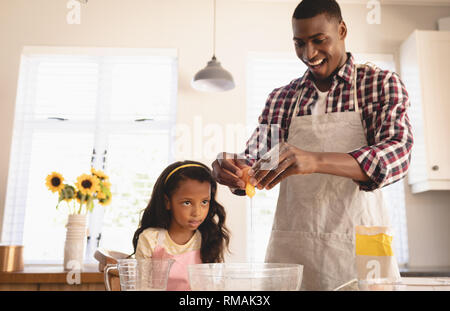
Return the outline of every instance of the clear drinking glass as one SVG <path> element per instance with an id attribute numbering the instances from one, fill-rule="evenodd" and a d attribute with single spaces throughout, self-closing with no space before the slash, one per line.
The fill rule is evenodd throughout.
<path id="1" fill-rule="evenodd" d="M 108 276 L 109 271 L 114 270 L 114 269 L 119 271 L 120 285 L 122 291 L 165 291 L 167 287 L 167 283 L 170 269 L 175 260 L 172 259 L 121 259 L 115 264 L 108 264 L 105 269 L 104 275 L 106 290 L 110 292 L 111 288 Z"/>

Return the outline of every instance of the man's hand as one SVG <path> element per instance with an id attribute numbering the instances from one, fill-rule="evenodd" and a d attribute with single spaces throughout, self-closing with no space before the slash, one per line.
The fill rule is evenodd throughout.
<path id="1" fill-rule="evenodd" d="M 260 189 L 271 189 L 284 179 L 292 175 L 302 174 L 303 175 L 315 173 L 327 174 L 350 178 L 356 181 L 367 182 L 369 178 L 359 165 L 359 163 L 350 155 L 346 153 L 318 152 L 308 152 L 295 147 L 285 142 L 282 142 L 271 150 L 253 165 L 252 169 L 248 173 L 250 177 L 250 183 Z"/>
<path id="2" fill-rule="evenodd" d="M 249 172 L 250 182 L 259 189 L 270 189 L 289 176 L 299 174 L 308 174 L 315 173 L 317 169 L 317 154 L 312 152 L 308 152 L 297 148 L 285 142 L 282 142 L 270 151 L 254 164 L 252 168 Z"/>
<path id="3" fill-rule="evenodd" d="M 243 174 L 242 170 L 247 167 L 250 167 L 246 163 L 244 159 L 239 158 L 237 154 L 223 152 L 218 155 L 216 160 L 212 163 L 213 173 L 212 171 L 213 176 L 218 183 L 222 184 L 234 189 L 245 189 L 245 182 L 241 178 Z"/>

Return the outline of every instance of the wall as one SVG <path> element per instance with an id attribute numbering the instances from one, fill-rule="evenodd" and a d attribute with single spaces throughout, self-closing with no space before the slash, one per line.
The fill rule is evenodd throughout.
<path id="1" fill-rule="evenodd" d="M 26 45 L 117 47 L 177 48 L 179 55 L 179 76 L 178 121 L 192 126 L 195 116 L 202 116 L 203 125 L 218 124 L 224 128 L 227 124 L 245 123 L 246 54 L 251 51 L 293 52 L 290 18 L 297 3 L 291 1 L 275 3 L 269 1 L 217 0 L 217 36 L 216 55 L 226 69 L 233 73 L 237 87 L 229 92 L 218 94 L 206 94 L 191 90 L 190 81 L 193 76 L 212 57 L 212 0 L 127 0 L 96 0 L 82 6 L 80 26 L 66 24 L 66 0 L 0 0 L 0 143 L 2 147 L 0 151 L 0 221 L 1 225 L 5 200 L 16 91 L 21 49 Z M 415 28 L 436 30 L 436 19 L 450 15 L 450 7 L 414 6 L 382 6 L 381 25 L 369 25 L 366 21 L 367 8 L 360 4 L 343 4 L 342 9 L 349 31 L 346 48 L 351 52 L 380 53 L 394 53 L 397 58 L 400 44 Z M 449 221 L 450 217 L 450 192 L 428 193 L 412 196 L 407 185 L 406 193 L 411 265 L 417 266 L 432 265 L 450 265 Z M 232 196 L 226 188 L 220 187 L 219 198 L 227 207 L 229 224 L 233 233 L 230 261 L 244 261 L 246 212 L 244 199 Z M 201 156 L 196 159 L 209 164 L 212 157 Z M 245 139 L 241 139 L 239 145 L 243 146 Z"/>

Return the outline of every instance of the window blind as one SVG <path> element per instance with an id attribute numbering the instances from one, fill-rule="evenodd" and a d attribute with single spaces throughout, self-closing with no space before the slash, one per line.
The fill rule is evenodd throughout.
<path id="1" fill-rule="evenodd" d="M 121 241 L 117 247 L 130 249 L 131 236 L 118 234 L 113 230 L 126 219 L 127 226 L 131 224 L 137 229 L 137 215 L 146 205 L 146 196 L 150 196 L 152 184 L 171 157 L 171 140 L 170 131 L 175 122 L 177 81 L 177 64 L 176 51 L 168 49 L 121 49 L 26 47 L 22 56 L 17 96 L 4 219 L 2 230 L 2 242 L 10 244 L 24 244 L 24 262 L 62 262 L 66 223 L 68 211 L 64 201 L 56 211 L 57 195 L 50 192 L 45 185 L 45 177 L 54 170 L 61 173 L 67 182 L 73 183 L 80 174 L 90 172 L 91 165 L 110 174 L 113 198 L 111 205 L 105 207 L 97 206 L 89 217 L 89 235 L 86 260 L 90 261 L 101 236 L 100 245 L 104 241 L 114 249 L 114 242 Z"/>
<path id="2" fill-rule="evenodd" d="M 247 127 L 251 132 L 255 129 L 258 123 L 258 118 L 263 110 L 267 97 L 274 89 L 282 86 L 303 75 L 307 68 L 294 54 L 276 53 L 249 53 L 247 61 Z M 252 199 L 252 207 L 247 201 L 247 217 L 249 224 L 246 228 L 252 228 L 253 232 L 248 231 L 248 245 L 252 245 L 248 249 L 248 258 L 256 262 L 263 262 L 265 257 L 266 248 L 269 241 L 271 229 L 279 192 L 279 185 L 268 191 L 256 191 L 255 195 Z M 251 135 L 250 131 L 247 135 Z"/>
<path id="3" fill-rule="evenodd" d="M 382 188 L 385 203 L 389 213 L 391 226 L 394 232 L 393 242 L 395 255 L 399 265 L 406 265 L 409 260 L 408 240 L 407 229 L 407 223 L 405 201 L 404 180 L 400 180 L 400 181 Z M 390 54 L 357 54 L 359 53 L 355 54 L 354 53 L 355 63 L 363 64 L 367 62 L 371 62 L 380 68 L 396 72 L 396 68 L 394 58 L 394 56 Z"/>

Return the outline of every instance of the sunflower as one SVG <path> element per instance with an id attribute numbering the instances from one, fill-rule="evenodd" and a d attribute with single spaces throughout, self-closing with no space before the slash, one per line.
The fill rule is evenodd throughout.
<path id="1" fill-rule="evenodd" d="M 60 201 L 63 200 L 67 202 L 69 202 L 73 199 L 74 199 L 76 195 L 75 188 L 72 186 L 66 184 L 64 188 L 64 189 L 61 190 L 60 195 Z"/>
<path id="2" fill-rule="evenodd" d="M 110 188 L 111 184 L 108 180 L 103 180 L 102 183 L 105 187 Z"/>
<path id="3" fill-rule="evenodd" d="M 100 199 L 98 200 L 101 205 L 104 206 L 109 205 L 111 202 L 112 196 L 110 196 L 112 195 L 108 196 L 104 199 Z"/>
<path id="4" fill-rule="evenodd" d="M 97 194 L 97 198 L 100 199 L 106 199 L 107 196 L 106 195 L 103 191 L 99 191 Z"/>
<path id="5" fill-rule="evenodd" d="M 104 180 L 109 178 L 104 172 L 100 170 L 95 170 L 92 166 L 91 169 L 91 173 L 95 176 L 99 178 L 100 180 Z"/>
<path id="6" fill-rule="evenodd" d="M 64 179 L 62 175 L 56 172 L 53 172 L 47 176 L 46 179 L 46 186 L 53 192 L 57 192 L 61 191 L 64 187 L 63 180 L 64 182 Z"/>
<path id="7" fill-rule="evenodd" d="M 81 204 L 81 201 L 82 195 L 80 191 L 76 191 L 75 195 L 74 197 L 76 201 L 80 204 Z"/>
<path id="8" fill-rule="evenodd" d="M 76 185 L 78 189 L 82 194 L 89 195 L 94 193 L 99 190 L 99 179 L 95 176 L 84 174 L 83 174 L 77 178 L 77 182 Z"/>
<path id="9" fill-rule="evenodd" d="M 75 196 L 74 194 L 74 199 L 81 205 L 87 202 L 90 197 L 89 195 L 85 194 L 84 194 L 80 191 L 76 191 Z"/>

